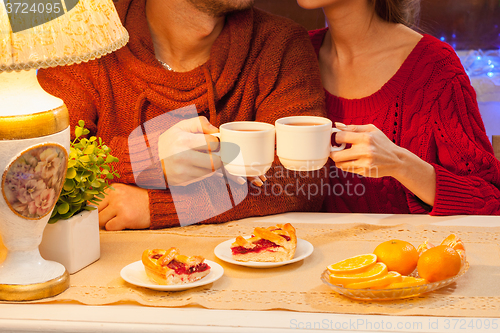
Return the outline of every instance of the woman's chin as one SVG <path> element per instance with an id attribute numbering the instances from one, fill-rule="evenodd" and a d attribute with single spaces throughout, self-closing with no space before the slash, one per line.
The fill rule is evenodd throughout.
<path id="1" fill-rule="evenodd" d="M 301 7 L 305 9 L 316 9 L 324 7 L 329 5 L 336 1 L 337 0 L 297 0 L 297 4 Z"/>

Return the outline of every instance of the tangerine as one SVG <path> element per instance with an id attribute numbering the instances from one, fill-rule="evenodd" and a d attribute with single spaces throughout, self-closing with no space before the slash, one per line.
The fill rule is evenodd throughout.
<path id="1" fill-rule="evenodd" d="M 414 271 L 417 266 L 419 255 L 414 246 L 408 242 L 400 240 L 390 240 L 380 244 L 375 248 L 374 252 L 377 256 L 379 262 L 386 264 L 389 271 L 395 271 L 403 275 L 408 275 Z"/>
<path id="2" fill-rule="evenodd" d="M 458 249 L 456 250 L 459 255 L 460 255 L 461 259 L 461 265 L 463 266 L 465 264 L 466 260 L 466 255 L 464 250 Z"/>
<path id="3" fill-rule="evenodd" d="M 422 253 L 418 261 L 417 266 L 418 272 L 420 277 L 432 282 L 443 280 L 454 276 L 460 272 L 462 260 L 458 252 L 449 246 L 444 245 L 440 245 L 427 250 Z"/>
<path id="4" fill-rule="evenodd" d="M 450 234 L 449 236 L 444 239 L 440 245 L 446 245 L 454 249 L 455 250 L 461 250 L 465 251 L 465 249 L 464 244 L 460 238 L 459 238 L 454 234 Z"/>
<path id="5" fill-rule="evenodd" d="M 417 247 L 417 251 L 420 256 L 424 251 L 425 251 L 435 246 L 432 244 L 426 239 L 424 242 Z"/>

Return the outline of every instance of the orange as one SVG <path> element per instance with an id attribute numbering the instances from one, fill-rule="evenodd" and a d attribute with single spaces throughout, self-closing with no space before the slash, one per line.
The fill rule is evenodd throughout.
<path id="1" fill-rule="evenodd" d="M 417 251 L 420 256 L 424 251 L 425 251 L 435 246 L 432 244 L 426 239 L 423 243 L 418 246 Z"/>
<path id="2" fill-rule="evenodd" d="M 441 244 L 442 245 L 446 245 L 456 250 L 460 250 L 458 249 L 465 251 L 465 249 L 464 244 L 460 238 L 458 238 L 455 234 L 451 234 L 443 240 Z"/>
<path id="3" fill-rule="evenodd" d="M 341 285 L 345 286 L 349 284 L 365 281 L 377 278 L 387 274 L 388 273 L 387 266 L 383 263 L 378 262 L 366 270 L 361 272 L 355 273 L 334 273 L 330 274 L 330 282 L 335 285 Z"/>
<path id="4" fill-rule="evenodd" d="M 390 240 L 380 244 L 375 248 L 374 252 L 377 256 L 379 262 L 384 262 L 387 266 L 389 271 L 395 271 L 403 275 L 408 275 L 413 272 L 417 265 L 418 258 L 419 256 L 417 251 L 411 243 L 400 240 Z"/>
<path id="5" fill-rule="evenodd" d="M 336 263 L 332 264 L 327 267 L 330 273 L 353 273 L 362 271 L 374 265 L 377 261 L 377 256 L 374 254 L 364 254 L 360 255 L 345 259 Z"/>
<path id="6" fill-rule="evenodd" d="M 402 281 L 402 277 L 400 273 L 392 271 L 390 271 L 385 275 L 381 276 L 381 277 L 365 281 L 350 284 L 346 285 L 346 288 L 355 289 L 377 288 L 386 286 L 392 283 L 398 282 Z"/>
<path id="7" fill-rule="evenodd" d="M 427 284 L 428 282 L 426 279 L 413 277 L 405 276 L 403 276 L 401 281 L 399 282 L 392 283 L 384 287 L 383 289 L 390 289 L 403 288 L 415 286 L 420 285 Z"/>
<path id="8" fill-rule="evenodd" d="M 461 265 L 461 258 L 458 252 L 449 246 L 444 245 L 440 245 L 425 251 L 420 257 L 417 266 L 419 276 L 426 279 L 430 282 L 434 282 L 446 279 L 455 276 L 460 271 Z"/>

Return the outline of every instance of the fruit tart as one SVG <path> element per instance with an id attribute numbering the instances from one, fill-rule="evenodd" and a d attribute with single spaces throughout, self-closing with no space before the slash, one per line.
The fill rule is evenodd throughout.
<path id="1" fill-rule="evenodd" d="M 252 236 L 246 239 L 239 235 L 231 246 L 232 256 L 234 260 L 245 262 L 253 261 L 256 262 L 280 262 L 293 259 L 295 253 L 297 242 L 295 228 L 289 223 L 285 224 L 280 224 L 266 228 L 256 227 Z"/>
<path id="2" fill-rule="evenodd" d="M 201 279 L 209 274 L 211 268 L 208 264 L 204 263 L 204 258 L 200 256 L 194 256 L 190 257 L 180 254 L 178 249 L 173 247 L 167 250 L 162 249 L 144 250 L 142 257 L 142 261 L 144 265 L 147 276 L 152 280 L 161 285 L 172 285 L 190 283 Z"/>

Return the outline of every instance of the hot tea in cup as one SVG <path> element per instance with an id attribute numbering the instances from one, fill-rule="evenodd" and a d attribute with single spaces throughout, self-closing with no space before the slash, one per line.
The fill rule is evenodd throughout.
<path id="1" fill-rule="evenodd" d="M 345 143 L 337 147 L 331 146 L 331 135 L 335 132 L 339 132 L 338 128 L 333 128 L 331 120 L 322 117 L 306 116 L 292 116 L 278 119 L 275 123 L 276 133 L 277 154 L 284 167 L 291 170 L 306 171 L 311 171 L 320 169 L 327 161 L 332 151 L 339 151 L 345 148 Z"/>
<path id="2" fill-rule="evenodd" d="M 224 123 L 219 128 L 220 132 L 212 135 L 220 138 L 221 144 L 220 156 L 226 170 L 233 175 L 247 177 L 264 175 L 270 168 L 274 160 L 275 134 L 275 127 L 271 124 L 261 122 L 247 121 Z M 233 143 L 230 145 L 224 145 L 224 143 Z"/>

